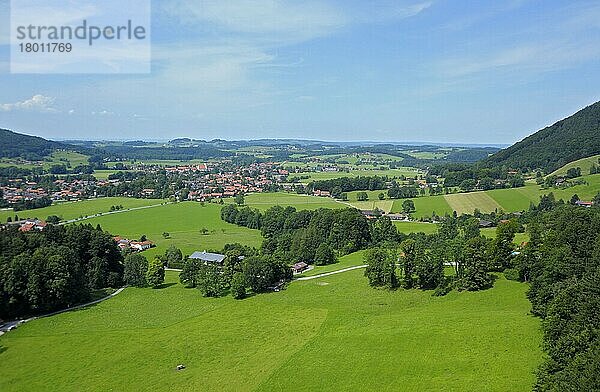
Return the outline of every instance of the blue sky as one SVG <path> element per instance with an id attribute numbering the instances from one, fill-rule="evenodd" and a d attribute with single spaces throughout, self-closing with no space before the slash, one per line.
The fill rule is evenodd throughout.
<path id="1" fill-rule="evenodd" d="M 512 143 L 600 99 L 600 4 L 596 1 L 509 0 L 500 1 L 418 0 L 374 1 L 323 0 L 293 1 L 276 0 L 204 1 L 163 0 L 153 2 L 152 51 L 152 73 L 148 75 L 10 75 L 8 70 L 9 0 L 0 0 L 0 127 L 54 139 L 167 139 L 184 136 L 204 139 L 297 138 L 327 140 L 418 141 L 462 143 Z"/>

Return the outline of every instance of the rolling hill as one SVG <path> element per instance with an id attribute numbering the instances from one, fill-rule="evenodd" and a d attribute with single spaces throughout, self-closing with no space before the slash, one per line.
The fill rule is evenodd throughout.
<path id="1" fill-rule="evenodd" d="M 40 160 L 58 150 L 68 150 L 79 151 L 82 149 L 76 147 L 61 143 L 47 140 L 43 138 L 16 133 L 5 129 L 0 129 L 0 158 L 15 158 L 19 157 L 35 161 Z"/>
<path id="2" fill-rule="evenodd" d="M 549 173 L 561 167 L 570 162 L 595 155 L 600 153 L 600 102 L 597 102 L 562 120 L 531 135 L 519 142 L 494 154 L 481 163 L 489 167 L 503 165 L 516 169 L 529 170 L 540 169 Z"/>

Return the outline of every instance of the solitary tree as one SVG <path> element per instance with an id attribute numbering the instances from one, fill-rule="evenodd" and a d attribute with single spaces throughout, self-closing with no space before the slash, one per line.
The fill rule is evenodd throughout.
<path id="1" fill-rule="evenodd" d="M 514 250 L 515 224 L 510 223 L 503 223 L 499 224 L 496 230 L 496 237 L 492 242 L 490 251 L 492 259 L 492 268 L 499 271 L 506 269 L 511 267 L 511 256 Z"/>
<path id="2" fill-rule="evenodd" d="M 163 261 L 158 258 L 155 258 L 149 263 L 146 275 L 146 280 L 149 285 L 155 288 L 159 286 L 164 282 L 165 272 Z"/>
<path id="3" fill-rule="evenodd" d="M 413 239 L 408 239 L 399 244 L 402 252 L 402 263 L 404 271 L 403 282 L 404 288 L 409 289 L 415 287 L 415 281 L 414 274 L 419 251 L 417 243 Z"/>
<path id="4" fill-rule="evenodd" d="M 182 262 L 183 256 L 181 250 L 171 244 L 167 250 L 165 252 L 165 258 L 168 266 L 173 267 L 171 266 L 175 266 L 178 264 Z"/>
<path id="5" fill-rule="evenodd" d="M 413 201 L 409 199 L 405 200 L 404 200 L 402 204 L 402 208 L 405 213 L 410 213 L 415 211 L 415 206 Z"/>
<path id="6" fill-rule="evenodd" d="M 243 194 L 241 193 L 237 195 L 236 195 L 235 199 L 235 203 L 238 205 L 244 205 L 245 203 L 245 199 Z"/>
<path id="7" fill-rule="evenodd" d="M 179 276 L 180 278 L 180 282 L 187 287 L 196 287 L 198 282 L 199 277 L 198 275 L 200 268 L 202 265 L 200 261 L 195 259 L 188 259 L 184 264 Z"/>
<path id="8" fill-rule="evenodd" d="M 241 299 L 245 298 L 246 294 L 246 283 L 245 279 L 244 274 L 240 272 L 236 272 L 233 276 L 231 282 L 231 290 L 232 296 L 236 299 Z"/>
<path id="9" fill-rule="evenodd" d="M 123 276 L 125 283 L 131 286 L 141 287 L 145 287 L 147 284 L 146 277 L 146 273 L 148 269 L 148 263 L 147 259 L 143 256 L 137 253 L 133 253 L 126 256 L 124 262 L 124 274 Z"/>
<path id="10" fill-rule="evenodd" d="M 201 265 L 198 271 L 198 276 L 197 287 L 205 297 L 219 297 L 223 295 L 226 289 L 226 283 L 224 280 L 224 276 L 220 268 L 213 264 L 209 264 L 205 265 Z"/>
<path id="11" fill-rule="evenodd" d="M 464 254 L 464 272 L 462 277 L 459 281 L 459 288 L 465 290 L 473 291 L 485 289 L 490 287 L 492 283 L 492 278 L 488 271 L 488 264 L 486 252 L 487 244 L 485 238 L 480 237 L 469 240 L 467 243 Z"/>

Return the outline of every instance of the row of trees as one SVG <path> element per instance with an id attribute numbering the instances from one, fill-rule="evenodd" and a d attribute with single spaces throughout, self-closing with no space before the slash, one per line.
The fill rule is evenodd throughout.
<path id="1" fill-rule="evenodd" d="M 365 248 L 375 243 L 389 240 L 395 242 L 398 238 L 398 232 L 390 220 L 386 218 L 377 223 L 371 224 L 361 212 L 355 209 L 326 209 L 297 211 L 295 208 L 275 206 L 263 212 L 248 207 L 240 208 L 234 205 L 228 205 L 223 208 L 221 212 L 222 219 L 228 222 L 261 230 L 264 240 L 261 249 L 262 253 L 273 256 L 279 259 L 311 263 L 326 264 L 335 262 L 335 254 L 343 255 Z"/>
<path id="2" fill-rule="evenodd" d="M 98 227 L 94 228 L 88 225 L 49 226 L 42 232 L 21 233 L 15 227 L 0 231 L 0 318 L 10 318 L 53 311 L 75 305 L 87 301 L 94 290 L 109 287 L 120 287 L 123 281 L 123 258 L 111 235 L 103 231 Z"/>
<path id="3" fill-rule="evenodd" d="M 343 177 L 325 180 L 313 181 L 306 187 L 310 193 L 314 190 L 323 190 L 331 192 L 333 194 L 340 194 L 343 192 L 372 190 L 381 190 L 387 188 L 387 184 L 391 179 L 386 176 L 359 176 L 355 177 Z"/>

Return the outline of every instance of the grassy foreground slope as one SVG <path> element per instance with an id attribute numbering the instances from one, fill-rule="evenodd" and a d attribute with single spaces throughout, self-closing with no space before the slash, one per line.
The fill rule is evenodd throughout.
<path id="1" fill-rule="evenodd" d="M 525 297 L 526 285 L 499 278 L 493 289 L 482 292 L 451 293 L 445 297 L 432 297 L 429 292 L 373 290 L 359 270 L 303 282 L 293 282 L 286 291 L 236 301 L 229 297 L 217 299 L 202 298 L 196 289 L 186 289 L 176 282 L 177 275 L 168 272 L 165 287 L 157 290 L 129 288 L 113 299 L 85 309 L 31 322 L 0 338 L 0 390 L 9 392 L 22 390 L 101 391 L 111 390 L 128 391 L 315 391 L 363 390 L 384 391 L 412 390 L 479 391 L 529 391 L 534 379 L 533 373 L 541 358 L 539 321 L 528 315 L 529 305 Z M 177 372 L 174 366 L 184 363 L 187 369 Z"/>

